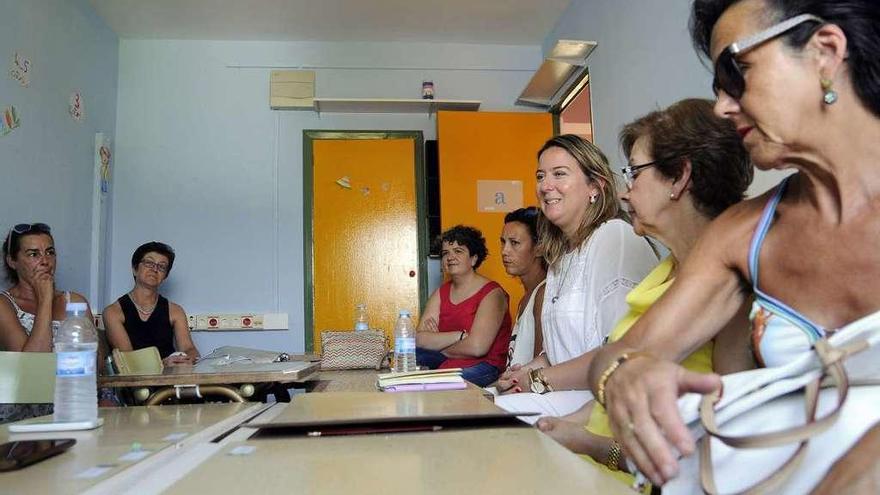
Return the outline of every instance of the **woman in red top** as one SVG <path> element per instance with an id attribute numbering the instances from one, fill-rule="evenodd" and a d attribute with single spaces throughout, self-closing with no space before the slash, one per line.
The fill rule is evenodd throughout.
<path id="1" fill-rule="evenodd" d="M 431 295 L 418 327 L 416 336 L 418 364 L 432 369 L 443 368 L 463 368 L 462 375 L 464 379 L 480 386 L 487 386 L 495 381 L 506 364 L 507 350 L 511 334 L 511 320 L 508 309 L 508 296 L 501 286 L 476 272 L 488 253 L 482 233 L 475 228 L 458 225 L 441 234 L 441 265 L 449 279 Z"/>

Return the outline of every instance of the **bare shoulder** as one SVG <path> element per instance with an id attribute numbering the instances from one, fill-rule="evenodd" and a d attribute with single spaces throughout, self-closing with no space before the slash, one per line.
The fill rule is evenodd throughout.
<path id="1" fill-rule="evenodd" d="M 771 192 L 768 192 L 757 197 L 743 201 L 730 207 L 710 223 L 700 238 L 695 251 L 713 253 L 715 257 L 720 254 L 725 265 L 738 268 L 744 271 L 747 266 L 748 250 L 753 234 L 757 227 L 765 205 Z"/>
<path id="2" fill-rule="evenodd" d="M 169 301 L 169 313 L 173 316 L 178 315 L 176 316 L 181 316 L 186 317 L 186 312 L 182 307 L 176 303 Z"/>
<path id="3" fill-rule="evenodd" d="M 83 303 L 89 304 L 89 301 L 82 295 L 76 292 L 71 291 L 69 292 L 70 296 L 70 301 L 80 303 L 85 302 Z M 64 297 L 64 291 L 59 294 L 63 297 Z"/>
<path id="4" fill-rule="evenodd" d="M 114 302 L 104 308 L 102 314 L 105 319 L 108 317 L 116 317 L 123 316 L 122 308 L 118 301 L 114 301 Z"/>

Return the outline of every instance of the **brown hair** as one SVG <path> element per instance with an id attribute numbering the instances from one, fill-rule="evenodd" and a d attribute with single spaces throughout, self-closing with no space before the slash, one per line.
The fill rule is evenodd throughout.
<path id="1" fill-rule="evenodd" d="M 648 141 L 648 151 L 656 163 L 655 168 L 666 178 L 676 180 L 681 177 L 686 159 L 691 163 L 691 173 L 689 190 L 698 211 L 713 219 L 730 206 L 742 200 L 753 177 L 753 166 L 733 123 L 714 114 L 712 101 L 704 99 L 684 99 L 665 109 L 652 112 L 623 127 L 619 137 L 625 155 L 629 157 L 636 141 L 644 136 Z"/>
<path id="2" fill-rule="evenodd" d="M 600 225 L 609 220 L 620 216 L 621 211 L 613 175 L 605 155 L 600 149 L 588 141 L 576 135 L 568 134 L 553 137 L 544 144 L 537 154 L 538 158 L 550 148 L 561 148 L 576 160 L 587 181 L 594 181 L 601 191 L 595 203 L 585 202 L 584 207 L 586 212 L 575 235 L 575 239 L 568 240 L 562 230 L 547 219 L 541 211 L 538 218 L 538 227 L 540 238 L 539 251 L 552 267 L 566 251 L 583 243 Z"/>

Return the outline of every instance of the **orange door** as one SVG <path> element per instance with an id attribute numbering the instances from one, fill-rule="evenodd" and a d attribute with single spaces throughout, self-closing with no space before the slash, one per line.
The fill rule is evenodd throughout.
<path id="1" fill-rule="evenodd" d="M 478 203 L 478 184 L 482 181 L 520 181 L 522 189 L 522 206 L 536 205 L 535 185 L 536 153 L 553 134 L 552 115 L 547 113 L 457 112 L 438 112 L 438 148 L 440 171 L 441 224 L 444 230 L 458 224 L 470 225 L 480 229 L 486 238 L 489 256 L 478 271 L 485 276 L 500 283 L 510 295 L 511 314 L 515 315 L 516 305 L 524 292 L 519 281 L 507 275 L 501 262 L 500 239 L 505 211 L 482 212 Z"/>
<path id="2" fill-rule="evenodd" d="M 371 328 L 381 328 L 391 337 L 398 309 L 409 309 L 415 317 L 419 313 L 420 251 L 419 234 L 420 226 L 416 188 L 422 144 L 421 133 L 357 133 L 358 139 L 315 139 L 311 141 L 312 157 L 312 303 L 314 352 L 320 352 L 320 332 L 327 329 L 352 330 L 355 305 L 366 303 Z"/>

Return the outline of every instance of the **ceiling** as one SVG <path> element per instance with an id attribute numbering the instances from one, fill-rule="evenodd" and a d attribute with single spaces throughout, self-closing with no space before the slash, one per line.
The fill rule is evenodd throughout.
<path id="1" fill-rule="evenodd" d="M 271 40 L 320 41 L 370 41 L 445 42 L 520 45 L 540 45 L 553 28 L 571 0 L 89 0 L 96 11 L 122 39 Z"/>

